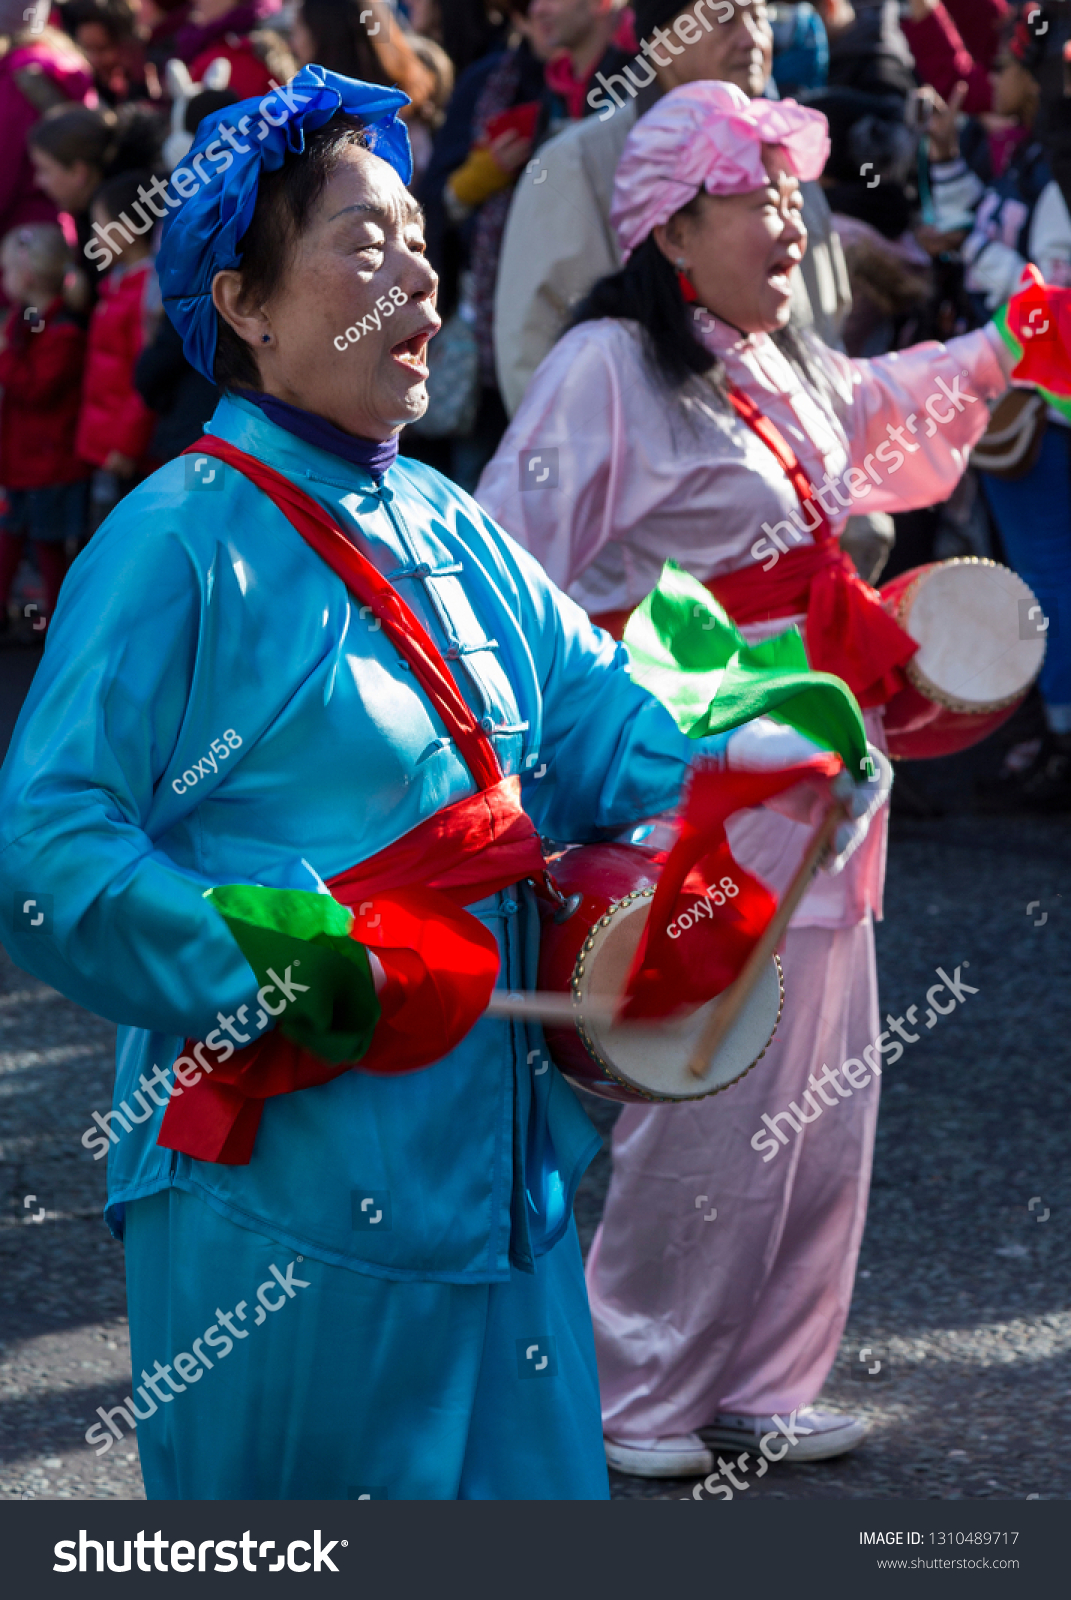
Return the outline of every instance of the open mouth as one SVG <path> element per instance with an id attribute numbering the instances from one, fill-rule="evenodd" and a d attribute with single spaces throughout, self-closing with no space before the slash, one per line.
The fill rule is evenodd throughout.
<path id="1" fill-rule="evenodd" d="M 767 275 L 767 280 L 771 288 L 781 295 L 789 296 L 792 292 L 791 276 L 798 263 L 790 257 L 786 257 L 774 263 Z"/>
<path id="2" fill-rule="evenodd" d="M 425 328 L 418 333 L 392 347 L 390 352 L 392 359 L 408 369 L 415 377 L 426 379 L 430 372 L 425 360 L 425 355 L 428 343 L 435 329 Z"/>

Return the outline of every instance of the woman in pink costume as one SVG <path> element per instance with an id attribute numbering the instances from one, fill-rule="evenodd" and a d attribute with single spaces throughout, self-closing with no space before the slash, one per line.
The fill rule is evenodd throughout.
<path id="1" fill-rule="evenodd" d="M 597 285 L 539 371 L 478 490 L 478 498 L 568 593 L 615 633 L 656 582 L 671 557 L 711 588 L 751 643 L 798 623 L 813 666 L 845 678 L 864 707 L 870 741 L 883 749 L 882 713 L 914 648 L 839 552 L 838 537 L 851 511 L 905 511 L 947 499 L 988 421 L 986 402 L 1006 390 L 1012 361 L 994 327 L 873 360 L 852 360 L 788 328 L 792 281 L 807 248 L 798 183 L 819 177 L 829 151 L 825 118 L 792 102 L 751 101 L 729 84 L 704 82 L 672 90 L 634 126 L 616 174 L 613 218 L 626 266 Z M 817 1459 L 855 1448 L 867 1432 L 861 1420 L 814 1409 L 846 1323 L 867 1201 L 881 1066 L 904 1047 L 879 1021 L 872 921 L 880 916 L 886 837 L 884 816 L 839 876 L 819 876 L 792 921 L 784 954 L 785 1012 L 762 1064 L 723 1095 L 684 1106 L 626 1107 L 614 1129 L 612 1187 L 588 1264 L 609 1461 L 622 1470 L 658 1478 L 712 1470 L 710 1443 L 759 1449 L 770 1459 Z M 739 815 L 729 827 L 734 854 L 780 894 L 800 860 L 809 829 L 766 809 Z"/>

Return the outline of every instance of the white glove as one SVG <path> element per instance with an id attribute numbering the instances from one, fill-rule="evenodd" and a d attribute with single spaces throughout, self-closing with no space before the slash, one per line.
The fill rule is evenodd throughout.
<path id="1" fill-rule="evenodd" d="M 755 719 L 732 731 L 725 746 L 725 758 L 727 769 L 737 771 L 770 771 L 789 767 L 809 761 L 815 755 L 829 752 L 787 725 L 764 716 Z"/>
<path id="2" fill-rule="evenodd" d="M 866 837 L 872 818 L 889 797 L 894 774 L 890 762 L 875 746 L 867 744 L 866 775 L 859 782 L 846 770 L 833 781 L 832 794 L 849 805 L 852 820 L 843 823 L 833 838 L 835 854 L 823 867 L 831 875 L 839 874 Z M 791 727 L 762 716 L 733 731 L 725 746 L 725 763 L 728 770 L 769 771 L 803 763 L 816 753 L 829 753 Z M 783 794 L 764 802 L 768 807 L 799 822 L 816 826 L 826 807 L 826 790 L 804 782 Z"/>
<path id="3" fill-rule="evenodd" d="M 823 866 L 830 875 L 838 875 L 866 837 L 873 818 L 888 799 L 893 783 L 893 770 L 888 758 L 878 749 L 868 742 L 865 766 L 869 774 L 862 782 L 856 782 L 846 770 L 837 776 L 832 785 L 833 794 L 850 806 L 852 820 L 843 823 L 834 836 L 835 857 Z"/>

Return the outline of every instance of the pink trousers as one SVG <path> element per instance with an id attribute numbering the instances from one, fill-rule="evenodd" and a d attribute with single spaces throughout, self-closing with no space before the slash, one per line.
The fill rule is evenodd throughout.
<path id="1" fill-rule="evenodd" d="M 873 926 L 870 919 L 843 929 L 789 928 L 784 956 L 785 1006 L 775 1040 L 751 1073 L 721 1094 L 683 1106 L 626 1107 L 614 1128 L 612 1185 L 587 1266 L 606 1433 L 614 1438 L 639 1440 L 680 1434 L 705 1425 L 719 1412 L 785 1416 L 816 1399 L 834 1360 L 849 1308 L 868 1195 L 880 1081 L 840 1095 L 826 1082 L 825 1101 L 807 1080 L 860 1054 L 879 1034 Z M 807 1120 L 780 1119 L 783 1144 L 771 1134 L 755 1148 L 751 1141 L 795 1101 Z"/>

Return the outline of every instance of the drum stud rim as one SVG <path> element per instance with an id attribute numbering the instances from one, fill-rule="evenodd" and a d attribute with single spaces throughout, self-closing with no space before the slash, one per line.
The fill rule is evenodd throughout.
<path id="1" fill-rule="evenodd" d="M 942 708 L 958 715 L 971 716 L 990 716 L 1018 704 L 1029 691 L 1030 685 L 1024 690 L 980 706 L 959 700 L 934 685 L 918 667 L 914 655 L 904 666 L 903 670 L 912 686 Z M 926 563 L 896 602 L 895 619 L 908 634 L 907 619 L 914 600 L 927 575 L 935 569 L 956 566 L 978 566 L 1012 572 L 1011 568 L 990 558 L 974 556 L 963 556 Z M 1035 681 L 1041 670 L 1040 665 L 1031 682 Z"/>

